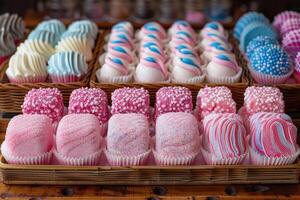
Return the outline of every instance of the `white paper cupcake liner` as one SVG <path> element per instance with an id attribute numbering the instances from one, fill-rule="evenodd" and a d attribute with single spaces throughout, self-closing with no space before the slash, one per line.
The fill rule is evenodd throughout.
<path id="1" fill-rule="evenodd" d="M 194 77 L 186 80 L 184 81 L 178 81 L 174 79 L 172 79 L 172 83 L 185 84 L 195 84 L 204 82 L 206 74 L 205 76 L 205 73 L 204 73 L 200 76 Z"/>
<path id="2" fill-rule="evenodd" d="M 101 156 L 102 150 L 100 150 L 92 154 L 85 157 L 80 158 L 68 157 L 61 154 L 55 150 L 54 152 L 55 158 L 58 163 L 58 164 L 62 165 L 79 166 L 93 166 L 98 165 Z"/>
<path id="3" fill-rule="evenodd" d="M 248 155 L 248 153 L 243 154 L 239 156 L 230 158 L 218 158 L 204 149 L 205 148 L 201 148 L 201 151 L 204 159 L 206 163 L 206 164 L 213 165 L 235 165 L 242 164 Z"/>
<path id="4" fill-rule="evenodd" d="M 9 81 L 12 83 L 18 84 L 29 83 L 42 83 L 46 82 L 47 78 L 47 76 L 43 76 L 27 77 L 17 78 L 17 79 L 13 77 L 10 77 L 8 76 Z"/>
<path id="5" fill-rule="evenodd" d="M 133 70 L 130 70 L 129 75 L 124 76 L 108 77 L 110 78 L 106 77 L 101 77 L 101 69 L 98 69 L 96 73 L 96 76 L 98 80 L 98 82 L 115 83 L 128 83 L 132 81 L 133 79 L 133 72 L 134 74 Z"/>
<path id="6" fill-rule="evenodd" d="M 140 154 L 136 156 L 124 156 L 118 155 L 114 153 L 110 152 L 106 150 L 105 149 L 105 154 L 108 161 L 110 165 L 115 166 L 137 166 L 146 164 L 146 162 L 151 151 L 151 150 L 148 151 L 142 154 Z"/>
<path id="7" fill-rule="evenodd" d="M 100 125 L 100 132 L 102 137 L 105 137 L 107 134 L 108 126 L 108 122 L 105 123 Z"/>
<path id="8" fill-rule="evenodd" d="M 293 154 L 289 156 L 281 157 L 269 157 L 260 154 L 251 147 L 250 148 L 250 156 L 251 164 L 256 165 L 261 165 L 265 166 L 274 165 L 272 166 L 280 165 L 284 165 L 291 164 L 296 160 L 300 153 L 300 148 L 298 148 L 296 152 Z"/>
<path id="9" fill-rule="evenodd" d="M 240 82 L 241 77 L 242 73 L 242 69 L 241 67 L 239 71 L 236 75 L 228 77 L 213 77 L 209 76 L 209 74 L 206 75 L 206 78 L 208 83 L 223 84 L 231 84 Z"/>
<path id="10" fill-rule="evenodd" d="M 46 152 L 40 155 L 36 156 L 30 156 L 26 157 L 24 156 L 12 156 L 11 153 L 8 152 L 5 146 L 6 143 L 4 141 L 3 144 L 1 146 L 1 150 L 2 154 L 7 162 L 10 164 L 29 165 L 46 165 L 51 163 L 52 159 L 52 155 L 53 155 L 52 151 Z"/>
<path id="11" fill-rule="evenodd" d="M 290 78 L 293 73 L 293 70 L 291 70 L 288 74 L 280 76 L 275 76 L 261 73 L 256 71 L 250 66 L 248 66 L 249 70 L 250 71 L 252 76 L 257 83 L 262 84 L 280 84 L 284 83 Z"/>
<path id="12" fill-rule="evenodd" d="M 176 166 L 191 165 L 193 164 L 198 154 L 198 153 L 192 155 L 180 157 L 175 157 L 165 156 L 161 155 L 154 150 L 153 151 L 154 157 L 157 165 L 164 166 Z"/>

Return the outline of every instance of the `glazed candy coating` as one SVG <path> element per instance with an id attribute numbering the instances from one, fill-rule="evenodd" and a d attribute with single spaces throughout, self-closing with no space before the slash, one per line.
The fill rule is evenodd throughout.
<path id="1" fill-rule="evenodd" d="M 42 88 L 38 89 L 32 89 L 26 94 L 22 107 L 22 112 L 25 114 L 43 114 L 48 116 L 52 121 L 53 122 L 57 122 L 62 118 L 64 111 L 63 97 L 60 91 L 56 88 Z"/>
<path id="2" fill-rule="evenodd" d="M 233 76 L 238 73 L 241 69 L 238 65 L 234 57 L 230 56 L 227 54 L 220 54 L 213 57 L 211 62 L 207 65 L 207 74 L 212 77 L 220 77 Z"/>
<path id="3" fill-rule="evenodd" d="M 206 35 L 208 33 L 213 33 L 225 38 L 226 38 L 226 34 L 227 34 L 223 26 L 219 22 L 213 21 L 215 22 L 211 22 L 207 23 L 201 31 L 200 34 L 202 36 Z"/>
<path id="4" fill-rule="evenodd" d="M 205 117 L 203 121 L 203 127 L 204 133 L 202 142 L 204 146 L 204 148 L 218 158 L 222 158 L 223 159 L 241 156 L 241 155 L 246 153 L 247 149 L 246 140 L 246 131 L 241 118 L 239 115 L 232 113 L 219 113 L 217 114 L 210 114 Z"/>
<path id="5" fill-rule="evenodd" d="M 96 152 L 100 151 L 101 139 L 100 129 L 100 125 L 97 117 L 91 114 L 70 114 L 63 117 L 60 122 L 57 129 L 56 138 L 56 144 L 57 152 L 61 154 L 66 157 L 70 157 L 77 158 L 88 156 Z"/>
<path id="6" fill-rule="evenodd" d="M 244 96 L 244 105 L 246 108 L 247 112 L 251 115 L 260 112 L 266 112 L 283 113 L 284 111 L 284 106 L 283 95 L 278 88 L 272 87 L 268 87 L 264 86 L 260 87 L 255 86 L 251 86 L 246 89 Z"/>
<path id="7" fill-rule="evenodd" d="M 105 81 L 110 78 L 119 76 L 123 76 L 128 75 L 129 71 L 128 67 L 128 63 L 127 61 L 120 58 L 109 55 L 107 55 L 105 59 L 105 62 L 103 66 L 99 69 L 101 74 L 100 75 L 100 79 L 102 79 L 102 81 Z"/>
<path id="8" fill-rule="evenodd" d="M 169 44 L 171 48 L 175 48 L 177 46 L 181 44 L 186 44 L 190 46 L 195 46 L 196 44 L 196 39 L 192 37 L 194 36 L 192 35 L 188 32 L 184 31 L 179 31 L 177 32 L 173 35 L 171 40 Z"/>
<path id="9" fill-rule="evenodd" d="M 172 112 L 183 112 L 192 113 L 193 109 L 192 96 L 191 92 L 188 88 L 182 87 L 163 87 L 158 90 L 156 94 L 155 115 L 155 119 L 160 115 L 165 113 Z"/>
<path id="10" fill-rule="evenodd" d="M 179 31 L 185 31 L 191 34 L 192 36 L 192 37 L 196 39 L 196 35 L 194 30 L 188 22 L 183 20 L 178 20 L 174 22 L 168 31 L 171 36 L 171 37 Z"/>
<path id="11" fill-rule="evenodd" d="M 134 46 L 134 44 L 133 40 L 130 36 L 123 32 L 116 32 L 111 34 L 108 42 L 108 46 L 109 48 L 115 46 L 122 46 L 127 48 L 131 50 L 133 50 Z"/>
<path id="12" fill-rule="evenodd" d="M 137 113 L 144 114 L 149 120 L 150 116 L 150 97 L 148 91 L 143 88 L 119 88 L 121 89 L 116 89 L 112 94 L 111 98 L 112 102 L 111 111 L 112 115 L 120 113 Z"/>
<path id="13" fill-rule="evenodd" d="M 144 153 L 149 150 L 150 146 L 150 142 L 149 123 L 147 119 L 144 115 L 140 114 L 132 113 L 126 114 L 116 114 L 111 117 L 109 121 L 108 127 L 107 142 L 107 150 L 111 153 L 116 154 L 122 156 L 136 156 Z"/>
<path id="14" fill-rule="evenodd" d="M 132 63 L 134 58 L 134 56 L 130 49 L 126 48 L 127 47 L 117 46 L 113 46 L 110 48 L 108 48 L 107 55 L 108 57 L 112 57 L 119 58 L 128 62 L 128 63 Z"/>
<path id="15" fill-rule="evenodd" d="M 269 157 L 279 157 L 288 156 L 296 152 L 297 146 L 296 137 L 297 139 L 297 128 L 292 122 L 291 118 L 287 115 L 282 113 L 271 113 L 261 112 L 255 114 L 250 117 L 250 125 L 251 133 L 250 131 L 251 139 L 251 147 L 256 151 L 261 154 L 265 155 Z"/>
<path id="16" fill-rule="evenodd" d="M 163 27 L 159 24 L 155 22 L 149 22 L 144 25 L 140 31 L 140 39 L 144 38 L 143 37 L 143 35 L 149 34 L 153 33 L 158 35 L 160 40 L 163 40 L 167 38 L 167 35 Z"/>
<path id="17" fill-rule="evenodd" d="M 183 157 L 190 156 L 194 155 L 199 152 L 200 148 L 200 138 L 198 128 L 197 120 L 192 114 L 180 112 L 171 112 L 160 115 L 157 119 L 156 124 L 156 150 L 157 154 L 163 157 Z"/>
<path id="18" fill-rule="evenodd" d="M 291 65 L 291 63 L 288 55 L 287 54 L 280 46 L 276 45 L 267 45 L 259 48 L 255 51 L 253 53 L 250 61 L 251 67 L 261 73 L 270 75 L 279 76 L 287 74 L 292 70 Z"/>
<path id="19" fill-rule="evenodd" d="M 199 58 L 195 56 L 194 57 L 189 54 L 188 56 L 176 57 L 175 58 L 172 63 L 173 65 L 173 69 L 172 73 L 173 77 L 176 81 L 185 81 L 191 78 L 196 77 L 201 75 L 201 68 L 200 70 L 201 65 L 199 62 Z"/>
<path id="20" fill-rule="evenodd" d="M 51 119 L 44 115 L 40 115 L 36 114 L 34 115 L 30 115 L 24 114 L 26 115 L 18 115 L 12 118 L 9 123 L 7 129 L 5 137 L 5 152 L 10 154 L 12 156 L 23 157 L 38 156 L 50 151 L 52 149 L 53 141 L 54 129 L 51 122 Z M 2 144 L 2 147 L 0 148 L 4 148 Z M 4 152 L 2 149 L 2 153 Z"/>
<path id="21" fill-rule="evenodd" d="M 246 52 L 248 57 L 249 58 L 251 59 L 252 54 L 259 48 L 263 46 L 265 46 L 269 44 L 278 45 L 279 45 L 279 44 L 278 40 L 275 39 L 271 37 L 267 36 L 258 36 L 255 38 L 248 44 Z"/>
<path id="22" fill-rule="evenodd" d="M 152 57 L 161 61 L 165 63 L 167 60 L 166 56 L 163 50 L 158 46 L 150 43 L 146 43 L 145 45 L 144 43 L 144 47 L 142 52 L 140 52 L 140 56 L 141 58 Z"/>
<path id="23" fill-rule="evenodd" d="M 131 23 L 127 21 L 121 21 L 123 22 L 119 22 L 112 27 L 112 33 L 120 31 L 125 31 L 131 38 L 133 35 L 133 33 L 134 29 Z"/>
<path id="24" fill-rule="evenodd" d="M 98 119 L 101 125 L 107 122 L 109 118 L 108 101 L 106 93 L 103 90 L 95 88 L 78 88 L 80 89 L 73 90 L 70 96 L 68 111 L 70 114 L 73 113 L 85 113 L 94 114 Z"/>
<path id="25" fill-rule="evenodd" d="M 200 90 L 197 96 L 197 107 L 196 109 L 198 113 L 198 115 L 200 119 L 209 114 L 214 113 L 236 113 L 236 104 L 232 98 L 231 90 L 226 87 L 222 86 L 220 87 L 206 87 Z"/>

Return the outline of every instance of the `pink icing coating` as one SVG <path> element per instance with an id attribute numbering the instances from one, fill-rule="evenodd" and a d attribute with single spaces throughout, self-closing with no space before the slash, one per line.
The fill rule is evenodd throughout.
<path id="1" fill-rule="evenodd" d="M 218 158 L 224 159 L 229 158 L 240 156 L 246 153 L 247 149 L 246 140 L 246 131 L 242 120 L 240 116 L 234 113 L 220 113 L 216 114 L 210 114 L 206 116 L 203 120 L 203 128 L 204 132 L 202 144 L 207 151 L 211 153 Z"/>
<path id="2" fill-rule="evenodd" d="M 116 114 L 111 117 L 109 121 L 108 127 L 107 142 L 107 150 L 111 153 L 116 154 L 122 156 L 136 156 L 144 153 L 148 151 L 150 147 L 150 138 L 149 123 L 147 119 L 144 115 L 140 114 L 132 113 L 126 114 Z"/>
<path id="3" fill-rule="evenodd" d="M 151 22 L 151 25 L 155 27 L 158 31 L 157 32 L 155 31 L 150 30 L 146 28 L 145 27 L 145 26 L 142 27 L 140 31 L 141 36 L 143 37 L 145 35 L 151 34 L 155 34 L 160 38 L 158 39 L 163 40 L 167 38 L 167 35 L 165 29 L 159 24 L 155 22 Z"/>
<path id="4" fill-rule="evenodd" d="M 282 46 L 287 52 L 292 57 L 290 58 L 295 58 L 297 54 L 300 50 L 300 29 L 295 30 L 291 31 L 285 35 L 282 41 Z"/>
<path id="5" fill-rule="evenodd" d="M 246 109 L 246 110 L 249 114 L 250 115 L 260 112 L 268 112 L 283 113 L 284 111 L 284 106 L 283 95 L 278 88 L 262 86 L 263 87 L 255 86 L 251 86 L 246 89 L 244 96 L 244 105 Z"/>
<path id="6" fill-rule="evenodd" d="M 295 30 L 300 29 L 300 18 L 293 18 L 286 20 L 283 24 L 281 28 L 281 32 L 280 32 L 283 37 L 288 33 L 291 31 Z"/>
<path id="7" fill-rule="evenodd" d="M 155 113 L 155 119 L 160 115 L 165 113 L 172 112 L 183 112 L 192 113 L 193 109 L 192 96 L 191 92 L 188 88 L 182 87 L 163 87 L 158 90 L 156 94 Z"/>
<path id="8" fill-rule="evenodd" d="M 171 34 L 171 36 L 175 36 L 173 35 L 177 33 L 176 32 L 180 31 L 184 31 L 189 33 L 193 38 L 195 41 L 196 39 L 196 33 L 194 29 L 193 29 L 191 25 L 189 25 L 187 26 L 180 23 L 178 23 L 174 22 L 170 28 L 169 30 Z"/>
<path id="9" fill-rule="evenodd" d="M 38 156 L 50 151 L 53 145 L 53 141 L 54 129 L 52 125 L 51 119 L 45 115 L 34 114 L 32 115 L 22 114 L 24 115 L 18 115 L 12 118 L 9 123 L 6 131 L 5 140 L 2 147 L 6 149 L 5 152 L 9 153 L 12 156 L 23 157 Z"/>
<path id="10" fill-rule="evenodd" d="M 156 48 L 159 53 L 151 51 L 149 48 L 150 47 L 143 48 L 143 49 L 140 53 L 140 58 L 142 59 L 148 57 L 152 57 L 156 59 L 162 61 L 160 62 L 166 63 L 167 59 L 165 54 L 163 50 L 158 46 L 156 46 L 152 45 L 151 48 Z"/>
<path id="11" fill-rule="evenodd" d="M 184 57 L 180 57 L 179 59 L 174 59 L 173 63 L 174 67 L 176 66 L 184 69 L 192 74 L 193 74 L 194 77 L 197 76 L 201 75 L 201 71 L 200 67 L 201 65 L 199 61 L 200 61 L 200 59 L 196 57 L 190 57 L 185 55 Z M 193 60 L 194 64 L 198 65 L 197 66 L 197 67 L 193 65 L 189 64 L 186 63 L 181 60 L 181 59 L 185 59 L 183 58 L 187 57 L 192 60 Z"/>
<path id="12" fill-rule="evenodd" d="M 276 31 L 280 32 L 283 24 L 286 20 L 293 18 L 300 18 L 300 14 L 294 11 L 286 11 L 282 12 L 275 16 L 273 23 L 273 26 L 278 30 Z"/>
<path id="13" fill-rule="evenodd" d="M 180 112 L 171 112 L 160 115 L 157 119 L 156 124 L 156 147 L 155 147 L 157 154 L 161 156 L 178 157 L 184 157 L 194 155 L 198 153 L 200 149 L 200 139 L 197 120 L 192 114 Z"/>
<path id="14" fill-rule="evenodd" d="M 78 114 L 83 113 L 94 114 L 98 119 L 101 125 L 107 122 L 109 118 L 108 101 L 106 93 L 103 90 L 95 88 L 78 88 L 80 89 L 73 90 L 70 96 L 68 111 L 69 111 L 69 114 L 76 113 Z"/>
<path id="15" fill-rule="evenodd" d="M 218 35 L 224 38 L 225 40 L 226 36 L 226 32 L 223 26 L 223 25 L 218 22 L 214 21 L 216 22 L 212 22 L 218 26 L 217 30 L 212 28 L 208 26 L 204 26 L 204 28 L 200 31 L 202 32 L 200 32 L 202 36 L 204 36 L 208 34 L 209 33 L 213 33 Z"/>
<path id="16" fill-rule="evenodd" d="M 174 34 L 176 35 L 172 36 L 170 43 L 171 48 L 175 48 L 177 46 L 181 44 L 186 44 L 193 47 L 196 45 L 196 41 L 188 32 L 187 34 L 191 36 L 189 37 L 185 35 L 180 35 Z"/>
<path id="17" fill-rule="evenodd" d="M 91 114 L 70 114 L 63 117 L 58 126 L 56 136 L 56 144 L 57 152 L 62 155 L 67 157 L 78 158 L 88 156 L 99 151 L 100 151 L 101 139 L 100 129 L 100 125 L 98 120 L 96 116 Z"/>
<path id="18" fill-rule="evenodd" d="M 143 88 L 132 88 L 126 87 L 124 88 L 116 89 L 112 94 L 111 98 L 112 102 L 111 111 L 112 115 L 120 113 L 137 113 L 144 114 L 149 120 L 150 118 L 150 97 L 148 91 Z"/>
<path id="19" fill-rule="evenodd" d="M 218 87 L 206 87 L 200 90 L 197 96 L 196 110 L 198 115 L 199 119 L 201 119 L 207 115 L 213 113 L 236 113 L 236 104 L 232 98 L 232 94 L 229 88 L 222 86 Z"/>
<path id="20" fill-rule="evenodd" d="M 297 146 L 297 127 L 293 124 L 291 119 L 288 115 L 280 113 L 271 113 L 261 112 L 255 114 L 250 117 L 250 125 L 251 129 L 250 133 L 251 137 L 251 145 L 254 150 L 261 154 L 265 155 L 269 157 L 277 157 L 288 156 L 296 152 Z"/>
<path id="21" fill-rule="evenodd" d="M 38 89 L 32 89 L 26 94 L 22 107 L 22 112 L 25 114 L 42 114 L 46 115 L 52 119 L 52 122 L 58 122 L 62 117 L 64 113 L 64 110 L 63 97 L 60 91 L 56 88 L 40 88 Z"/>

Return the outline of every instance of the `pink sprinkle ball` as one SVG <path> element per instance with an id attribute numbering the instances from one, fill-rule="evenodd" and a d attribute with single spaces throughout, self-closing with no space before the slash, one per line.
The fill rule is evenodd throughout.
<path id="1" fill-rule="evenodd" d="M 79 89 L 73 90 L 73 91 L 70 96 L 68 111 L 69 111 L 69 114 L 74 113 L 80 114 L 81 113 L 94 114 L 98 119 L 101 125 L 107 122 L 109 118 L 108 101 L 107 95 L 106 94 L 103 90 L 95 88 L 81 88 Z"/>
<path id="2" fill-rule="evenodd" d="M 144 114 L 149 120 L 150 118 L 150 97 L 148 91 L 143 88 L 132 88 L 127 87 L 123 88 L 117 89 L 112 93 L 111 100 L 112 100 L 111 113 L 112 115 L 122 113 L 137 113 Z"/>
<path id="3" fill-rule="evenodd" d="M 26 95 L 24 99 L 24 101 L 22 107 L 21 105 L 23 114 L 42 114 L 46 115 L 51 118 L 52 122 L 57 122 L 63 117 L 64 111 L 63 97 L 60 91 L 56 88 L 40 88 L 38 89 L 31 89 Z"/>
<path id="4" fill-rule="evenodd" d="M 199 119 L 201 119 L 207 115 L 213 113 L 236 113 L 236 104 L 232 97 L 232 94 L 229 88 L 222 86 L 218 87 L 206 87 L 200 90 L 197 96 L 196 110 L 198 114 Z"/>
<path id="5" fill-rule="evenodd" d="M 278 88 L 262 86 L 262 87 L 257 86 L 253 86 L 247 88 L 244 95 L 244 106 L 247 112 L 250 115 L 260 112 L 266 112 L 283 113 L 284 111 L 284 106 L 283 95 Z"/>
<path id="6" fill-rule="evenodd" d="M 157 93 L 156 94 L 155 115 L 155 119 L 160 115 L 165 113 L 172 112 L 181 112 L 192 113 L 193 109 L 192 96 L 191 92 L 188 88 L 182 87 L 164 87 L 160 89 L 159 89 Z"/>

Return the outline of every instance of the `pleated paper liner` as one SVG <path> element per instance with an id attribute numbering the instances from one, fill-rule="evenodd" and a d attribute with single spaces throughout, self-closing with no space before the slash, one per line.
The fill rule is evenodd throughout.
<path id="1" fill-rule="evenodd" d="M 71 92 L 75 89 L 82 87 L 87 87 L 89 84 L 90 77 L 92 73 L 94 64 L 98 57 L 99 49 L 97 46 L 102 46 L 103 39 L 103 35 L 104 31 L 100 31 L 96 40 L 96 44 L 93 51 L 93 59 L 88 63 L 89 67 L 88 72 L 80 81 L 67 83 L 51 83 L 49 77 L 46 82 L 33 83 L 24 83 L 20 84 L 14 83 L 10 83 L 5 73 L 8 66 L 8 61 L 5 65 L 1 71 L 0 69 L 0 112 L 21 112 L 21 106 L 23 102 L 25 96 L 27 92 L 33 88 L 46 88 L 48 87 L 53 88 L 57 88 L 61 91 L 64 98 L 65 105 L 67 105 L 69 96 Z"/>

